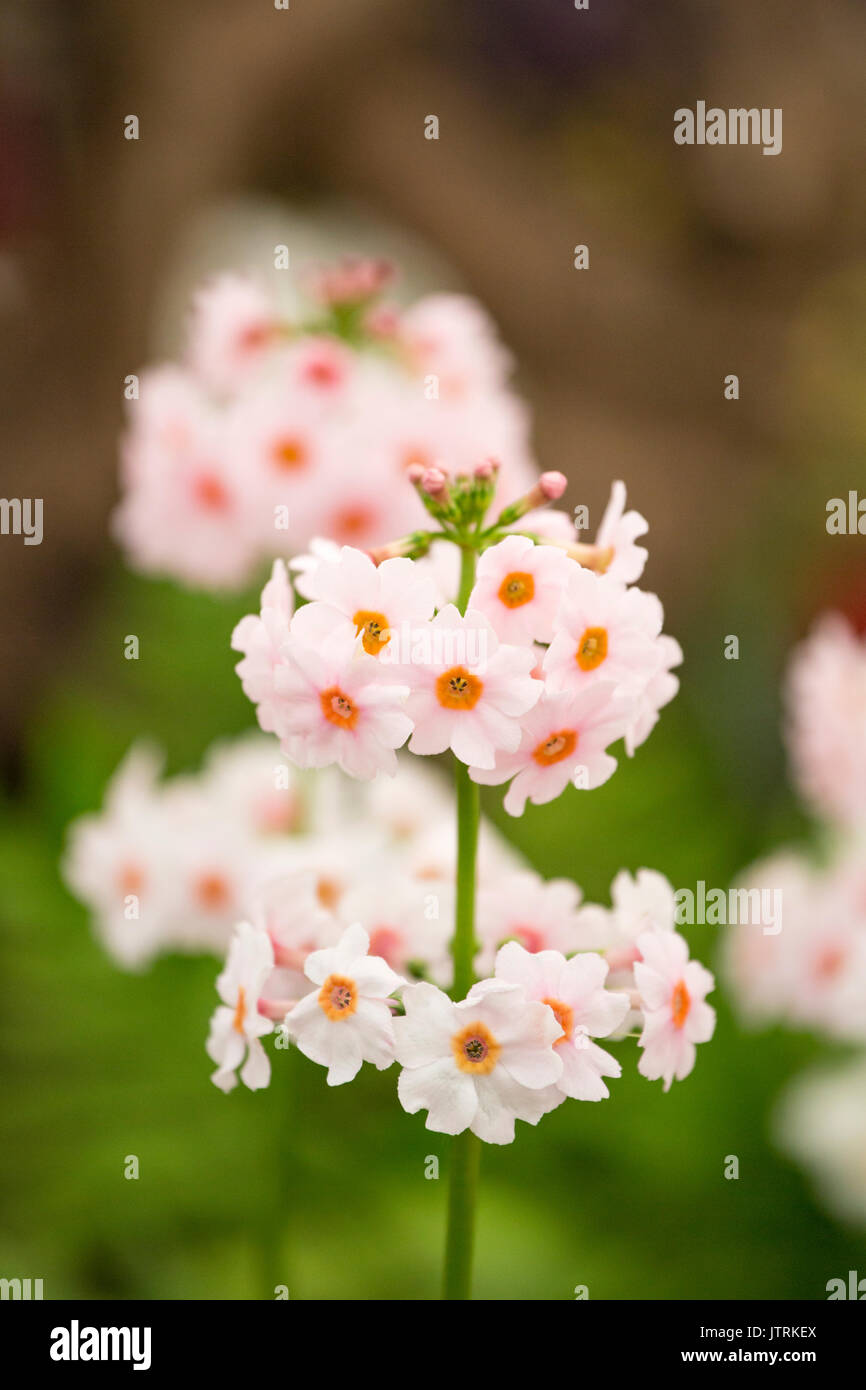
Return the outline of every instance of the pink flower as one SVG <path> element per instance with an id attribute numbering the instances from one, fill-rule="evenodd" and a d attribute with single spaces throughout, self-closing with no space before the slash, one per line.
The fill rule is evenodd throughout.
<path id="1" fill-rule="evenodd" d="M 621 1073 L 620 1063 L 590 1039 L 594 1037 L 607 1037 L 617 1029 L 630 1009 L 628 995 L 608 991 L 605 987 L 608 964 L 596 953 L 577 954 L 568 960 L 557 950 L 545 950 L 532 954 L 513 942 L 502 947 L 496 956 L 495 977 L 522 987 L 527 999 L 540 1001 L 549 1007 L 562 1030 L 562 1036 L 553 1044 L 563 1063 L 562 1075 L 554 1084 L 563 1095 L 580 1100 L 597 1101 L 610 1095 L 602 1077 L 618 1077 Z"/>
<path id="2" fill-rule="evenodd" d="M 193 369 L 207 385 L 217 391 L 233 391 L 251 370 L 257 367 L 271 347 L 280 328 L 274 305 L 265 290 L 253 280 L 236 274 L 222 274 L 201 288 L 194 297 L 189 336 L 189 359 Z"/>
<path id="3" fill-rule="evenodd" d="M 544 669 L 553 689 L 577 690 L 599 680 L 612 681 L 619 687 L 633 694 L 643 690 L 658 668 L 660 659 L 657 644 L 663 621 L 662 607 L 656 596 L 634 589 L 627 589 L 607 576 L 600 576 L 575 564 L 570 573 L 568 585 L 557 619 L 556 631 L 544 661 Z"/>
<path id="4" fill-rule="evenodd" d="M 519 745 L 515 751 L 498 753 L 493 768 L 474 766 L 471 771 L 472 779 L 487 786 L 512 781 L 503 803 L 510 815 L 522 815 L 527 799 L 542 805 L 558 797 L 570 782 L 584 789 L 593 789 L 606 782 L 616 769 L 617 761 L 604 750 L 623 735 L 631 709 L 630 703 L 618 696 L 614 683 L 601 681 L 578 693 L 545 691 L 540 701 L 521 721 L 522 732 Z"/>
<path id="5" fill-rule="evenodd" d="M 124 445 L 124 496 L 112 519 L 112 530 L 139 570 L 173 575 L 186 583 L 214 588 L 238 587 L 248 579 L 260 549 L 256 529 L 259 519 L 254 500 L 236 473 L 217 414 L 193 386 L 183 387 L 174 372 L 142 376 L 139 401 L 130 407 L 132 426 Z"/>
<path id="6" fill-rule="evenodd" d="M 264 983 L 273 970 L 273 953 L 268 934 L 245 921 L 238 926 L 230 948 L 227 964 L 217 980 L 217 989 L 222 1003 L 214 1013 L 206 1046 L 208 1054 L 218 1066 L 211 1079 L 226 1093 L 238 1083 L 235 1072 L 242 1063 L 240 1078 L 249 1089 L 256 1090 L 268 1085 L 270 1078 L 270 1063 L 261 1041 L 262 1036 L 273 1032 L 273 1022 L 258 1012 L 258 1003 Z"/>
<path id="7" fill-rule="evenodd" d="M 350 547 L 342 547 L 336 560 L 322 560 L 315 569 L 302 574 L 297 583 L 299 591 L 307 598 L 320 601 L 349 618 L 362 639 L 363 648 L 371 656 L 382 657 L 391 640 L 391 633 L 405 624 L 424 623 L 433 615 L 436 599 L 434 586 L 428 575 L 409 559 L 399 558 L 388 559 L 376 566 L 367 554 Z"/>
<path id="8" fill-rule="evenodd" d="M 642 958 L 635 966 L 635 979 L 641 998 L 645 1024 L 638 1044 L 643 1050 L 638 1070 L 649 1079 L 663 1079 L 666 1092 L 674 1079 L 683 1080 L 694 1068 L 696 1044 L 709 1041 L 715 1029 L 715 1010 L 705 1002 L 705 997 L 714 987 L 713 975 L 696 961 L 689 961 L 687 942 L 677 932 L 644 932 L 637 941 Z"/>
<path id="9" fill-rule="evenodd" d="M 536 659 L 533 650 L 500 644 L 486 617 L 471 610 L 463 617 L 453 605 L 448 605 L 423 629 L 417 630 L 410 659 L 412 684 L 407 710 L 415 725 L 409 751 L 424 755 L 440 753 L 449 747 L 461 761 L 476 767 L 494 768 L 497 751 L 515 751 L 521 739 L 521 718 L 537 702 L 543 686 L 529 675 Z"/>
<path id="10" fill-rule="evenodd" d="M 401 315 L 399 334 L 414 369 L 419 375 L 434 374 L 439 378 L 440 392 L 447 397 L 461 397 L 473 389 L 498 387 L 504 384 L 511 369 L 511 357 L 498 340 L 489 317 L 477 302 L 466 296 L 451 294 L 430 294 L 419 300 Z"/>
<path id="11" fill-rule="evenodd" d="M 266 732 L 278 732 L 283 704 L 277 696 L 274 683 L 276 669 L 289 634 L 289 626 L 294 605 L 294 600 L 284 561 L 274 560 L 271 577 L 262 592 L 260 616 L 247 615 L 236 625 L 231 638 L 231 648 L 244 654 L 236 669 L 246 695 L 256 706 L 260 727 Z"/>
<path id="12" fill-rule="evenodd" d="M 786 695 L 788 748 L 796 782 L 804 798 L 815 811 L 844 826 L 866 821 L 866 637 L 859 638 L 841 615 L 833 613 L 821 617 L 808 637 L 794 652 L 788 673 Z"/>
<path id="13" fill-rule="evenodd" d="M 328 1069 L 327 1084 L 333 1086 L 351 1081 L 366 1060 L 382 1071 L 394 1061 L 394 1033 L 391 1010 L 386 999 L 405 982 L 381 958 L 369 955 L 369 937 L 360 925 L 356 924 L 346 929 L 335 946 L 316 951 L 307 958 L 304 969 L 307 977 L 317 987 L 292 1007 L 285 1020 L 286 1031 L 304 1055 Z"/>
<path id="14" fill-rule="evenodd" d="M 410 1114 L 427 1109 L 427 1129 L 455 1135 L 468 1128 L 486 1142 L 501 1144 L 513 1142 L 516 1118 L 534 1124 L 562 1101 L 554 1085 L 562 1073 L 562 1062 L 553 1045 L 562 1031 L 551 1010 L 538 1002 L 527 1002 L 520 987 L 498 980 L 485 980 L 473 986 L 465 1000 L 456 1004 L 434 986 L 426 983 L 407 986 L 403 992 L 405 1017 L 395 1019 L 396 1057 L 403 1069 L 398 1080 L 398 1095 L 403 1108 Z"/>
<path id="15" fill-rule="evenodd" d="M 515 644 L 551 641 L 554 633 L 554 622 L 570 571 L 578 567 L 564 552 L 552 546 L 537 545 L 527 537 L 514 534 L 483 552 L 478 563 L 476 581 L 468 605 L 488 618 L 501 640 Z"/>
<path id="16" fill-rule="evenodd" d="M 607 576 L 626 585 L 634 583 L 642 576 L 648 554 L 646 549 L 635 544 L 636 539 L 648 531 L 648 523 L 642 515 L 635 511 L 625 511 L 626 491 L 625 484 L 618 480 L 612 484 L 611 496 L 594 542 L 600 549 L 612 549 L 613 555 L 606 569 Z"/>
<path id="17" fill-rule="evenodd" d="M 577 885 L 570 879 L 545 880 L 531 870 L 501 874 L 479 887 L 477 903 L 477 930 L 483 949 L 477 969 L 480 974 L 492 966 L 496 949 L 511 938 L 531 953 L 552 949 L 568 955 L 589 945 L 581 926 L 580 904 L 581 892 Z"/>
<path id="18" fill-rule="evenodd" d="M 398 771 L 395 750 L 403 744 L 412 731 L 412 723 L 402 708 L 407 691 L 403 686 L 383 684 L 378 661 L 365 652 L 351 622 L 324 605 L 313 603 L 297 611 L 274 672 L 275 730 L 288 757 L 302 767 L 323 767 L 335 762 L 351 776 L 369 780 L 382 770 L 393 776 Z"/>
<path id="19" fill-rule="evenodd" d="M 669 669 L 683 662 L 683 654 L 679 643 L 672 637 L 663 633 L 657 637 L 655 644 L 658 664 L 655 672 L 636 698 L 636 711 L 626 731 L 625 744 L 629 756 L 644 742 L 658 721 L 659 711 L 674 698 L 679 689 L 680 681 Z"/>

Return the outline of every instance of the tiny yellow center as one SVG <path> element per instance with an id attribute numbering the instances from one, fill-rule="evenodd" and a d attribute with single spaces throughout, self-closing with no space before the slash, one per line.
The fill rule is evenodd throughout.
<path id="1" fill-rule="evenodd" d="M 606 628 L 592 627 L 586 629 L 580 638 L 575 655 L 575 659 L 579 667 L 586 672 L 596 669 L 605 660 L 608 653 L 608 636 Z"/>
<path id="2" fill-rule="evenodd" d="M 380 612 L 365 610 L 358 610 L 354 616 L 353 621 L 358 632 L 363 632 L 362 643 L 365 651 L 372 656 L 378 656 L 390 640 L 388 618 Z"/>
<path id="3" fill-rule="evenodd" d="M 565 1003 L 555 998 L 544 997 L 541 1001 L 551 1009 L 563 1031 L 563 1036 L 555 1041 L 554 1046 L 559 1046 L 569 1040 L 572 1036 L 574 1024 L 574 1016 L 573 1009 Z"/>
<path id="4" fill-rule="evenodd" d="M 674 988 L 671 1000 L 672 1018 L 675 1027 L 680 1030 L 684 1025 L 691 1007 L 691 999 L 685 983 L 682 979 Z"/>
<path id="5" fill-rule="evenodd" d="M 504 605 L 510 608 L 520 607 L 533 599 L 535 595 L 535 586 L 533 574 L 526 572 L 510 572 L 503 580 L 498 591 L 498 597 Z"/>
<path id="6" fill-rule="evenodd" d="M 354 981 L 341 975 L 331 974 L 325 981 L 321 988 L 318 998 L 319 1006 L 331 1021 L 341 1021 L 351 1016 L 357 1010 L 357 988 Z"/>
<path id="7" fill-rule="evenodd" d="M 334 686 L 320 692 L 320 706 L 327 721 L 341 728 L 354 728 L 357 722 L 359 712 L 352 702 L 338 687 Z"/>
<path id="8" fill-rule="evenodd" d="M 445 708 L 456 709 L 472 709 L 478 701 L 483 691 L 483 682 L 469 672 L 462 666 L 454 667 L 440 675 L 436 682 L 436 694 L 440 704 Z"/>
<path id="9" fill-rule="evenodd" d="M 534 749 L 532 757 L 540 766 L 548 766 L 556 763 L 570 756 L 574 751 L 578 742 L 578 735 L 575 730 L 567 729 L 552 733 Z"/>
<path id="10" fill-rule="evenodd" d="M 470 1024 L 452 1037 L 452 1049 L 458 1069 L 466 1073 L 477 1075 L 488 1075 L 494 1068 L 501 1052 L 501 1047 L 486 1025 L 478 1021 Z"/>

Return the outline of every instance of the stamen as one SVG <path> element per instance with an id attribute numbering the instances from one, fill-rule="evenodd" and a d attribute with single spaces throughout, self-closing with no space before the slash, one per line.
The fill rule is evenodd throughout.
<path id="1" fill-rule="evenodd" d="M 564 729 L 550 734 L 543 742 L 539 743 L 533 752 L 533 759 L 542 766 L 549 766 L 571 756 L 577 747 L 579 735 L 574 729 Z"/>
<path id="2" fill-rule="evenodd" d="M 501 1047 L 486 1025 L 479 1021 L 470 1024 L 452 1037 L 452 1049 L 458 1069 L 473 1075 L 488 1075 L 494 1068 L 501 1052 Z"/>
<path id="3" fill-rule="evenodd" d="M 355 982 L 347 977 L 332 973 L 323 983 L 318 998 L 319 1006 L 331 1021 L 341 1021 L 351 1016 L 357 1010 L 357 988 Z"/>
<path id="4" fill-rule="evenodd" d="M 453 709 L 472 709 L 478 701 L 483 691 L 483 683 L 463 667 L 454 667 L 440 675 L 436 682 L 436 692 L 439 702 L 443 707 Z"/>
<path id="5" fill-rule="evenodd" d="M 498 596 L 502 603 L 509 608 L 516 608 L 522 606 L 533 599 L 535 595 L 535 586 L 533 574 L 526 572 L 511 572 L 503 580 L 498 591 Z"/>
<path id="6" fill-rule="evenodd" d="M 344 694 L 338 687 L 334 686 L 320 692 L 320 704 L 323 713 L 327 721 L 341 728 L 354 728 L 357 722 L 359 712 L 349 697 Z"/>
<path id="7" fill-rule="evenodd" d="M 585 629 L 578 643 L 575 659 L 579 667 L 586 672 L 596 669 L 606 659 L 608 652 L 608 636 L 606 628 L 596 627 Z"/>
<path id="8" fill-rule="evenodd" d="M 380 612 L 365 610 L 359 610 L 355 613 L 353 621 L 358 632 L 363 632 L 362 644 L 366 653 L 377 657 L 390 640 L 389 625 L 386 615 Z"/>

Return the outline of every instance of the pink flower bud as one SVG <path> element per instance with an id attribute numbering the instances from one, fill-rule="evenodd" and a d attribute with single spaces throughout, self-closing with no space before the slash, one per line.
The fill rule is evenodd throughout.
<path id="1" fill-rule="evenodd" d="M 549 501 L 558 500 L 563 494 L 567 486 L 567 478 L 559 471 L 550 471 L 542 474 L 538 485 L 544 498 Z"/>
<path id="2" fill-rule="evenodd" d="M 422 485 L 425 491 L 431 496 L 436 496 L 444 492 L 447 480 L 446 476 L 441 469 L 434 467 L 423 470 Z"/>
<path id="3" fill-rule="evenodd" d="M 499 465 L 497 461 L 491 458 L 488 458 L 474 468 L 474 475 L 477 480 L 488 480 L 498 471 Z"/>

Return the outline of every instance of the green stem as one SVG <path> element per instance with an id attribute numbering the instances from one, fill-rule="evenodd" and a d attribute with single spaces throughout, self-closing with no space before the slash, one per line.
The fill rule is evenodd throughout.
<path id="1" fill-rule="evenodd" d="M 455 932 L 451 945 L 454 974 L 452 994 L 458 1000 L 464 998 L 474 980 L 474 958 L 477 951 L 474 928 L 475 918 L 476 867 L 480 812 L 479 787 L 470 779 L 467 766 L 455 759 L 455 775 L 457 802 L 457 852 Z M 450 1300 L 470 1299 L 476 1193 L 480 1160 L 480 1141 L 468 1129 L 452 1139 L 448 1215 L 443 1288 L 443 1298 Z M 474 583 L 476 555 L 473 548 L 466 546 L 461 549 L 461 574 L 457 606 L 463 613 Z"/>
<path id="2" fill-rule="evenodd" d="M 467 1129 L 452 1139 L 448 1218 L 443 1287 L 443 1300 L 470 1300 L 471 1286 L 475 1204 L 479 1173 L 481 1144 L 476 1135 Z"/>

